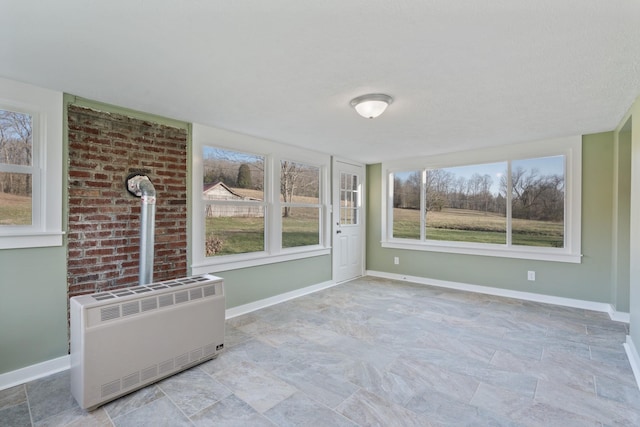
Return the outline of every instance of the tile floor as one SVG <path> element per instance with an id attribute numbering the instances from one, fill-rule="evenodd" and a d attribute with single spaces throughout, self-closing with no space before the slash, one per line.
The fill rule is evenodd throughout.
<path id="1" fill-rule="evenodd" d="M 87 413 L 81 410 L 70 395 L 68 371 L 0 392 L 0 426 L 7 426 L 419 426 L 640 426 L 640 395 L 622 345 L 628 332 L 627 325 L 609 320 L 607 314 L 372 278 L 363 278 L 227 321 L 226 350 L 215 359 Z"/>

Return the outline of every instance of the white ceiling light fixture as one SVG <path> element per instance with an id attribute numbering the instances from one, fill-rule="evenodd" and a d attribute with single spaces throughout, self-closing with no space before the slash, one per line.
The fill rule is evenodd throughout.
<path id="1" fill-rule="evenodd" d="M 383 113 L 389 105 L 393 102 L 393 98 L 384 94 L 367 94 L 355 98 L 351 100 L 350 105 L 363 117 L 371 119 L 377 117 Z"/>

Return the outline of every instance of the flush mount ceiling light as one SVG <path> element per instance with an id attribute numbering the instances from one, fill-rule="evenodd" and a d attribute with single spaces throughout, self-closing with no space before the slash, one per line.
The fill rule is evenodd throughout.
<path id="1" fill-rule="evenodd" d="M 363 117 L 371 119 L 377 117 L 383 113 L 389 105 L 393 102 L 393 98 L 384 94 L 367 94 L 355 98 L 351 100 L 350 105 Z"/>

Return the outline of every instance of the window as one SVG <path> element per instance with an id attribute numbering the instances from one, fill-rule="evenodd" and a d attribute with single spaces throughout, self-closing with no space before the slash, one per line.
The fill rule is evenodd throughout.
<path id="1" fill-rule="evenodd" d="M 33 222 L 32 186 L 34 175 L 38 183 L 37 169 L 33 165 L 33 119 L 31 114 L 27 113 L 0 109 L 0 226 L 4 227 L 17 226 L 31 226 Z"/>
<path id="2" fill-rule="evenodd" d="M 340 225 L 357 225 L 359 216 L 358 211 L 360 208 L 360 196 L 359 192 L 360 184 L 358 181 L 358 175 L 342 172 L 340 178 Z"/>
<path id="3" fill-rule="evenodd" d="M 573 262 L 580 262 L 580 163 L 581 139 L 577 137 L 487 150 L 483 152 L 461 153 L 424 159 L 425 166 L 405 168 L 388 164 L 387 213 L 383 230 L 383 246 L 392 247 Z M 467 159 L 476 161 L 462 164 Z"/>
<path id="4" fill-rule="evenodd" d="M 194 212 L 203 213 L 193 217 L 193 258 L 192 271 L 196 274 L 226 270 L 321 255 L 329 255 L 329 209 L 327 187 L 330 157 L 316 153 L 263 140 L 194 124 L 193 129 L 193 149 L 194 155 L 193 182 L 199 183 L 193 189 Z"/>
<path id="5" fill-rule="evenodd" d="M 205 225 L 205 257 L 265 251 L 265 223 L 264 168 L 264 157 L 256 155 L 206 146 L 203 149 L 203 166 L 204 172 L 202 177 Z"/>
<path id="6" fill-rule="evenodd" d="M 282 226 L 282 249 L 303 246 L 316 245 L 320 244 L 320 230 L 322 207 L 320 203 L 320 167 L 286 160 L 281 160 L 280 165 L 280 195 Z"/>
<path id="7" fill-rule="evenodd" d="M 62 94 L 0 78 L 0 249 L 35 247 L 58 246 L 62 245 Z"/>

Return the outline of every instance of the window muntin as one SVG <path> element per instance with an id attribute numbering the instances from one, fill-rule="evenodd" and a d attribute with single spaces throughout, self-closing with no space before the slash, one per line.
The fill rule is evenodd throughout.
<path id="1" fill-rule="evenodd" d="M 359 222 L 359 209 L 360 185 L 358 175 L 342 172 L 340 180 L 340 225 L 357 225 Z"/>
<path id="2" fill-rule="evenodd" d="M 331 162 L 330 156 L 244 135 L 193 123 L 192 128 L 193 160 L 192 167 L 192 202 L 193 206 L 192 231 L 194 237 L 192 271 L 196 274 L 230 270 L 325 255 L 330 255 L 330 211 L 328 187 L 328 174 Z M 260 222 L 261 228 L 252 224 L 243 228 L 252 230 L 251 240 L 255 243 L 262 237 L 261 250 L 233 245 L 241 249 L 235 252 L 222 248 L 215 234 L 229 230 L 230 215 L 221 208 L 229 205 L 249 207 L 261 206 L 263 218 Z M 315 189 L 298 187 L 294 190 L 292 200 L 285 202 L 281 192 L 281 167 L 284 160 L 291 164 L 302 167 L 313 176 Z M 203 191 L 219 176 L 230 177 L 235 183 L 227 186 L 232 192 L 244 197 L 244 201 L 227 197 L 205 197 Z M 247 174 L 239 170 L 242 163 L 249 163 L 251 171 L 260 169 L 254 166 L 261 164 L 260 177 L 252 175 L 251 182 L 252 188 L 232 187 L 238 184 L 246 186 L 241 178 Z M 231 160 L 234 165 L 221 174 L 214 173 L 212 166 L 215 160 Z M 289 207 L 289 213 L 293 215 L 283 221 L 283 207 Z M 234 230 L 239 237 L 242 231 L 242 227 Z M 297 220 L 303 216 L 303 228 Z M 236 224 L 241 222 L 240 218 L 232 218 Z"/>
<path id="3" fill-rule="evenodd" d="M 384 248 L 419 250 L 463 254 L 577 263 L 581 263 L 581 190 L 582 168 L 582 136 L 573 136 L 483 149 L 388 162 L 383 164 L 383 200 L 381 244 Z M 470 241 L 439 240 L 426 238 L 425 218 L 420 217 L 422 234 L 421 238 L 406 238 L 395 236 L 400 220 L 394 211 L 394 178 L 408 172 L 456 168 L 464 166 L 485 165 L 498 162 L 506 162 L 509 171 L 500 178 L 500 195 L 505 197 L 507 242 L 503 244 L 479 243 Z M 511 187 L 504 190 L 510 183 L 511 166 L 523 166 L 527 162 L 542 161 L 537 159 L 542 159 L 547 162 L 555 160 L 557 166 L 551 172 L 534 164 L 541 176 L 557 174 L 562 169 L 565 181 L 555 187 L 555 195 L 562 194 L 564 207 L 561 225 L 558 217 L 538 218 L 537 222 L 522 218 L 512 218 Z M 534 223 L 537 233 L 535 246 L 518 236 L 511 238 L 512 227 L 519 234 L 523 229 L 523 219 L 529 228 Z M 560 200 L 549 195 L 546 200 Z M 421 206 L 421 212 L 425 212 L 425 206 Z M 424 196 L 420 202 L 426 204 Z"/>
<path id="4" fill-rule="evenodd" d="M 519 245 L 537 247 L 564 247 L 564 173 L 565 155 L 445 168 L 427 169 L 420 171 L 393 173 L 394 186 L 393 237 L 398 238 L 421 239 L 416 227 L 421 221 L 424 225 L 425 231 L 421 240 L 428 241 L 464 242 L 486 244 Z M 511 208 L 507 212 L 507 203 Z M 424 218 L 419 214 L 424 211 Z"/>
<path id="5" fill-rule="evenodd" d="M 264 178 L 265 160 L 263 156 L 207 146 L 203 150 L 203 171 L 202 180 L 205 227 L 204 236 L 204 256 L 208 257 L 265 251 L 265 217 L 266 206 L 264 194 Z"/>
<path id="6" fill-rule="evenodd" d="M 33 226 L 33 193 L 34 175 L 37 180 L 38 172 L 37 168 L 33 166 L 33 139 L 34 123 L 32 114 L 9 110 L 0 108 L 0 227 L 17 226 Z"/>
<path id="7" fill-rule="evenodd" d="M 62 220 L 63 184 L 62 174 L 63 164 L 63 94 L 61 93 L 6 79 L 0 78 L 0 110 L 6 120 L 6 112 L 17 113 L 30 122 L 31 129 L 30 142 L 16 147 L 23 153 L 30 151 L 30 160 L 26 162 L 26 156 L 19 160 L 0 154 L 0 171 L 3 175 L 0 183 L 16 179 L 13 185 L 22 180 L 20 208 L 18 213 L 0 213 L 0 249 L 11 249 L 61 246 L 63 242 Z M 24 128 L 13 133 L 24 135 Z M 0 210 L 8 204 L 0 202 Z M 7 192 L 0 188 L 0 195 Z M 6 130 L 7 126 L 6 122 L 2 126 Z"/>
<path id="8" fill-rule="evenodd" d="M 283 249 L 306 246 L 320 245 L 321 222 L 322 216 L 320 198 L 320 168 L 314 165 L 286 160 L 280 160 L 280 190 L 279 199 L 281 207 L 281 248 Z"/>

